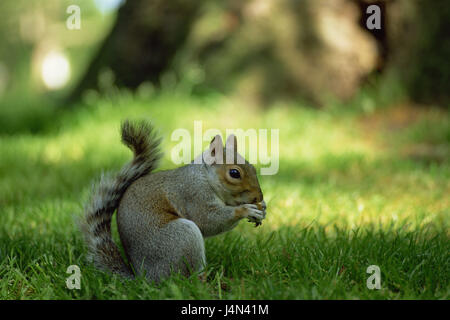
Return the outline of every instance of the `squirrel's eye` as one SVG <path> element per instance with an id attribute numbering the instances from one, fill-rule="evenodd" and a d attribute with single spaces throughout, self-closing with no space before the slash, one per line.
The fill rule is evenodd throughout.
<path id="1" fill-rule="evenodd" d="M 240 179 L 241 176 L 239 170 L 235 169 L 231 169 L 229 170 L 229 174 L 232 178 L 236 179 Z"/>

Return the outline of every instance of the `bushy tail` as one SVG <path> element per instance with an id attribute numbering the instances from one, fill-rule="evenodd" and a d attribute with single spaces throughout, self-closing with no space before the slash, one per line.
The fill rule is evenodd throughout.
<path id="1" fill-rule="evenodd" d="M 160 140 L 156 135 L 152 126 L 148 123 L 144 121 L 133 123 L 127 120 L 122 123 L 121 130 L 122 142 L 134 152 L 134 159 L 122 168 L 120 172 L 114 177 L 109 177 L 102 175 L 99 183 L 94 185 L 91 200 L 85 208 L 85 215 L 81 225 L 89 250 L 89 258 L 97 268 L 104 270 L 108 270 L 130 278 L 133 274 L 130 268 L 125 262 L 111 236 L 111 222 L 114 211 L 118 208 L 121 199 L 127 188 L 135 181 L 139 178 L 149 173 L 156 168 L 161 156 L 159 149 Z"/>

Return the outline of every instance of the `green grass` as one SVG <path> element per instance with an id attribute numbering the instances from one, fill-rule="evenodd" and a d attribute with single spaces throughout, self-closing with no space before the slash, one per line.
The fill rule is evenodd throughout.
<path id="1" fill-rule="evenodd" d="M 16 132 L 13 125 L 0 134 L 0 299 L 356 299 L 448 299 L 450 270 L 448 225 L 450 216 L 449 118 L 447 112 L 433 109 L 421 111 L 420 116 L 402 121 L 395 117 L 397 107 L 346 112 L 317 110 L 294 105 L 278 105 L 263 111 L 235 103 L 217 95 L 194 98 L 179 92 L 154 94 L 146 98 L 123 92 L 111 99 L 92 96 L 87 100 L 90 106 L 79 105 L 65 112 L 41 105 L 42 111 L 34 111 L 45 116 L 27 117 L 26 121 L 33 129 L 29 131 L 21 124 Z M 206 240 L 208 278 L 204 283 L 194 276 L 188 279 L 175 275 L 158 285 L 140 279 L 125 281 L 93 269 L 85 260 L 86 250 L 74 220 L 82 214 L 82 205 L 88 196 L 91 181 L 103 171 L 118 170 L 132 155 L 120 142 L 118 129 L 121 120 L 127 117 L 152 119 L 164 138 L 163 146 L 166 153 L 162 167 L 171 169 L 170 150 L 176 143 L 169 140 L 175 128 L 185 128 L 193 132 L 193 120 L 203 120 L 203 129 L 218 128 L 224 133 L 226 128 L 280 128 L 280 170 L 276 175 L 259 177 L 268 207 L 267 218 L 259 229 L 244 221 L 231 232 Z M 81 290 L 66 289 L 66 268 L 73 263 L 81 267 Z M 368 265 L 378 265 L 381 270 L 381 290 L 369 290 L 366 286 Z M 49 110 L 56 110 L 49 122 Z M 1 114 L 12 114 L 2 109 Z"/>

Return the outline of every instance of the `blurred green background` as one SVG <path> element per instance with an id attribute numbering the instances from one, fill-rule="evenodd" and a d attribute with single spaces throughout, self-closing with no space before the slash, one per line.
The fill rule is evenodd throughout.
<path id="1" fill-rule="evenodd" d="M 270 0 L 238 1 L 164 1 L 84 0 L 8 1 L 0 3 L 2 15 L 0 26 L 0 66 L 1 132 L 12 132 L 21 129 L 39 130 L 52 108 L 62 109 L 96 94 L 107 94 L 119 88 L 148 92 L 165 86 L 181 88 L 188 94 L 200 96 L 216 91 L 252 106 L 266 107 L 280 101 L 302 101 L 311 106 L 326 108 L 337 101 L 347 105 L 364 90 L 378 92 L 382 101 L 376 101 L 374 106 L 364 102 L 359 107 L 369 111 L 398 99 L 408 100 L 425 107 L 436 106 L 447 109 L 449 104 L 450 69 L 447 59 L 450 54 L 449 23 L 450 9 L 447 0 L 434 1 L 432 7 L 425 1 L 392 0 L 274 1 Z M 368 30 L 366 8 L 375 2 L 381 9 L 381 30 Z M 81 29 L 69 30 L 65 23 L 72 15 L 65 10 L 75 3 L 80 9 Z"/>
<path id="2" fill-rule="evenodd" d="M 450 269 L 448 231 L 450 200 L 450 127 L 449 110 L 450 5 L 449 1 L 391 0 L 382 1 L 340 0 L 167 1 L 163 0 L 1 0 L 0 5 L 0 291 L 0 298 L 286 298 L 448 298 Z M 129 151 L 121 145 L 118 130 L 121 119 L 128 118 L 150 118 L 163 136 L 164 157 L 162 168 L 172 168 L 170 134 L 179 127 L 193 132 L 193 120 L 202 120 L 204 132 L 209 128 L 280 129 L 280 170 L 276 175 L 259 177 L 268 207 L 268 218 L 259 229 L 243 223 L 228 235 L 206 240 L 210 276 L 207 284 L 170 280 L 157 290 L 141 282 L 131 288 L 89 270 L 81 292 L 69 292 L 64 286 L 66 265 L 75 263 L 85 267 L 83 240 L 72 219 L 82 214 L 82 206 L 90 191 L 90 182 L 103 171 L 118 170 L 130 157 Z M 383 289 L 375 293 L 365 287 L 365 268 L 371 264 L 380 265 L 383 275 Z M 367 6 L 374 3 L 382 9 L 382 30 L 369 31 L 365 26 Z M 81 9 L 81 30 L 67 29 L 68 7 L 75 4 Z"/>

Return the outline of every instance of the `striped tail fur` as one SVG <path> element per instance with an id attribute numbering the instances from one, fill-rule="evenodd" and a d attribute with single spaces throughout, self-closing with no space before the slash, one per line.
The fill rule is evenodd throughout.
<path id="1" fill-rule="evenodd" d="M 136 122 L 131 122 L 126 120 L 122 123 L 121 130 L 121 134 L 122 142 L 134 152 L 134 157 L 132 161 L 124 166 L 121 170 L 115 177 L 104 176 L 103 174 L 98 184 L 94 184 L 91 200 L 85 207 L 85 215 L 81 224 L 81 228 L 85 236 L 89 251 L 88 256 L 89 260 L 98 268 L 102 270 L 108 270 L 126 277 L 133 277 L 131 269 L 123 259 L 118 248 L 114 242 L 111 235 L 111 222 L 113 214 L 118 207 L 121 199 L 127 188 L 135 181 L 139 178 L 149 173 L 155 169 L 162 155 L 159 150 L 161 139 L 157 138 L 153 128 L 149 123 L 144 121 Z"/>

